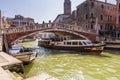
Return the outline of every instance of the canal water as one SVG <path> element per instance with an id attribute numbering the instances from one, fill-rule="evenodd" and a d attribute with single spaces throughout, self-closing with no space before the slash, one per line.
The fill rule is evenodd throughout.
<path id="1" fill-rule="evenodd" d="M 26 76 L 29 77 L 31 77 L 42 73 L 46 73 L 50 75 L 59 79 L 60 80 L 120 80 L 120 52 L 110 51 L 105 51 L 100 55 L 82 55 L 79 53 L 73 52 L 75 53 L 61 51 L 57 51 L 45 49 L 40 47 L 41 48 L 38 48 L 39 55 L 31 64 L 27 65 L 24 67 Z M 29 43 L 25 43 L 24 45 L 31 44 Z"/>

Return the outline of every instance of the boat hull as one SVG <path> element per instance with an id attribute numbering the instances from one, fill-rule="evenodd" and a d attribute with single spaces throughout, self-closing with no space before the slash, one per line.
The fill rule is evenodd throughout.
<path id="1" fill-rule="evenodd" d="M 37 53 L 30 53 L 24 52 L 26 53 L 22 52 L 24 53 L 12 54 L 11 53 L 12 56 L 22 61 L 24 65 L 25 64 L 28 64 L 34 60 L 37 56 Z"/>
<path id="2" fill-rule="evenodd" d="M 55 46 L 51 45 L 41 44 L 39 46 L 51 49 L 58 50 L 72 51 L 79 52 L 89 53 L 96 54 L 101 54 L 102 50 L 103 52 L 104 45 L 94 46 L 81 46 L 83 47 L 77 46 Z"/>

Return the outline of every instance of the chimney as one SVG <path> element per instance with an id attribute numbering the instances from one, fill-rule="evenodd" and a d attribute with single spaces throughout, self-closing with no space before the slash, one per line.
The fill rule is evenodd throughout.
<path id="1" fill-rule="evenodd" d="M 107 0 L 105 0 L 105 3 L 107 3 Z"/>

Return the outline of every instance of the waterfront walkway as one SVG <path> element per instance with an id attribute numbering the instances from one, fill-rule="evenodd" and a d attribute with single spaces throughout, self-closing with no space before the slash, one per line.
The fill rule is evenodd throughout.
<path id="1" fill-rule="evenodd" d="M 4 52 L 0 52 L 0 67 L 4 67 L 10 65 L 19 64 L 23 62 L 9 55 Z"/>
<path id="2" fill-rule="evenodd" d="M 11 66 L 16 64 L 20 64 L 23 63 L 19 60 L 3 52 L 0 52 L 0 80 L 17 80 L 17 78 L 16 78 L 11 74 L 10 73 L 8 69 L 9 67 L 7 66 L 10 66 L 11 64 Z"/>

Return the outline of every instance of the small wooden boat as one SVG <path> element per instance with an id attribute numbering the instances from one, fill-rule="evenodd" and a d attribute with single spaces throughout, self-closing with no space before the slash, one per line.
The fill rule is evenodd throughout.
<path id="1" fill-rule="evenodd" d="M 37 56 L 37 51 L 36 53 L 35 49 L 31 48 L 24 48 L 19 45 L 14 45 L 13 44 L 12 49 L 9 50 L 9 54 L 18 59 L 22 61 L 23 61 L 24 64 L 27 64 L 34 60 Z M 17 48 L 17 46 L 18 46 L 18 47 Z"/>
<path id="2" fill-rule="evenodd" d="M 42 40 L 43 41 L 39 42 L 39 46 L 52 49 L 61 50 L 75 51 L 80 52 L 84 52 L 89 53 L 90 52 L 95 54 L 99 54 L 103 51 L 104 47 L 104 44 L 103 43 L 99 43 L 95 44 L 93 43 L 89 40 L 68 40 L 58 41 L 44 40 L 46 41 Z"/>

